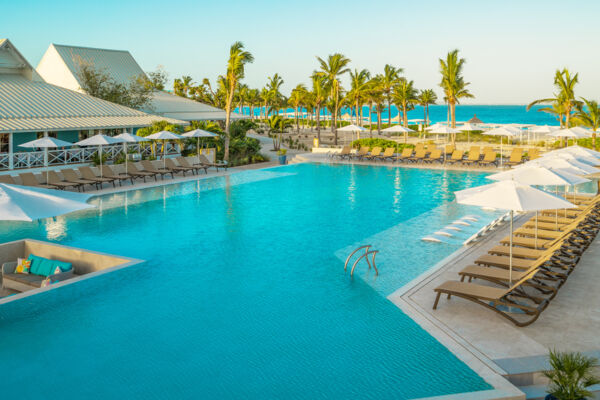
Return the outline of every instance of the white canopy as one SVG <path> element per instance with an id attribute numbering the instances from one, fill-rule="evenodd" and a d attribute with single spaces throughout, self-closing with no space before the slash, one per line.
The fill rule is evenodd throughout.
<path id="1" fill-rule="evenodd" d="M 533 133 L 542 134 L 548 134 L 560 128 L 546 125 L 541 125 L 543 126 L 536 126 L 529 128 L 529 132 Z"/>
<path id="2" fill-rule="evenodd" d="M 474 124 L 467 122 L 456 129 L 459 129 L 461 131 L 473 131 L 482 130 L 482 128 L 476 124 Z"/>
<path id="3" fill-rule="evenodd" d="M 75 143 L 73 144 L 80 146 L 99 146 L 110 145 L 114 144 L 123 143 L 124 140 L 113 137 L 101 134 L 97 134 L 88 138 Z"/>
<path id="4" fill-rule="evenodd" d="M 395 125 L 390 127 L 389 127 L 382 130 L 382 132 L 397 133 L 406 133 L 413 132 L 415 131 L 409 128 L 406 128 L 400 125 Z"/>
<path id="5" fill-rule="evenodd" d="M 194 137 L 198 138 L 203 137 L 217 137 L 218 135 L 212 132 L 207 131 L 200 129 L 196 129 L 184 133 L 180 136 L 191 138 Z"/>
<path id="6" fill-rule="evenodd" d="M 547 136 L 553 137 L 566 138 L 586 138 L 590 137 L 589 133 L 573 128 L 569 128 L 567 129 L 562 129 L 554 131 L 548 134 Z"/>
<path id="7" fill-rule="evenodd" d="M 529 165 L 521 168 L 517 168 L 487 176 L 487 178 L 496 181 L 513 180 L 525 185 L 556 186 L 568 186 L 582 184 L 590 181 L 590 180 L 570 173 L 567 171 L 559 169 L 553 169 L 549 167 L 538 165 Z"/>
<path id="8" fill-rule="evenodd" d="M 161 131 L 156 133 L 146 136 L 147 139 L 158 140 L 176 140 L 183 139 L 183 137 L 179 135 L 169 131 Z"/>
<path id="9" fill-rule="evenodd" d="M 0 220 L 23 221 L 33 221 L 38 219 L 54 217 L 60 215 L 83 209 L 93 208 L 94 206 L 86 202 L 93 195 L 64 191 L 60 191 L 49 189 L 6 184 L 0 183 Z"/>
<path id="10" fill-rule="evenodd" d="M 514 128 L 506 126 L 501 126 L 482 133 L 482 134 L 486 135 L 497 136 L 503 136 L 512 137 L 517 136 L 521 133 L 515 128 Z"/>
<path id="11" fill-rule="evenodd" d="M 452 134 L 461 133 L 461 131 L 457 129 L 451 128 L 447 126 L 439 126 L 437 127 L 433 127 L 433 130 L 431 126 L 428 130 L 429 132 L 435 134 Z"/>
<path id="12" fill-rule="evenodd" d="M 30 148 L 52 148 L 65 147 L 69 147 L 73 145 L 73 143 L 61 140 L 51 137 L 45 137 L 38 139 L 18 145 L 19 147 Z"/>
<path id="13" fill-rule="evenodd" d="M 148 140 L 146 138 L 135 135 L 128 132 L 124 132 L 120 134 L 113 137 L 119 139 L 123 142 L 130 143 L 134 143 L 146 141 Z"/>
<path id="14" fill-rule="evenodd" d="M 515 169 L 519 168 L 523 168 L 529 165 L 540 165 L 550 167 L 556 169 L 563 169 L 570 173 L 573 173 L 579 175 L 586 175 L 594 173 L 600 172 L 600 170 L 587 164 L 579 162 L 575 160 L 568 160 L 563 158 L 557 157 L 542 157 L 537 159 L 530 161 L 520 166 L 515 167 Z"/>
<path id="15" fill-rule="evenodd" d="M 590 156 L 598 158 L 600 158 L 600 152 L 596 151 L 576 145 L 572 145 L 567 147 L 552 151 L 546 154 L 564 153 L 568 153 L 576 155 Z"/>
<path id="16" fill-rule="evenodd" d="M 600 165 L 600 159 L 590 156 L 579 155 L 575 155 L 571 153 L 565 152 L 558 152 L 554 153 L 548 153 L 542 156 L 548 158 L 560 158 L 568 160 L 573 160 L 587 164 L 593 166 Z"/>

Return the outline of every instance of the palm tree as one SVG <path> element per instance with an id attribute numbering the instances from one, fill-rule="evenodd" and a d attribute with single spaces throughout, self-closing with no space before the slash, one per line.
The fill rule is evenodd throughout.
<path id="1" fill-rule="evenodd" d="M 229 152 L 230 134 L 229 130 L 230 126 L 230 120 L 235 90 L 240 80 L 244 78 L 246 64 L 253 62 L 255 57 L 249 52 L 244 50 L 243 43 L 238 41 L 233 44 L 230 49 L 230 54 L 227 66 L 226 74 L 222 81 L 225 85 L 227 89 L 226 106 L 225 136 L 224 153 L 224 160 L 228 162 L 229 156 Z"/>
<path id="2" fill-rule="evenodd" d="M 314 73 L 311 78 L 312 80 L 312 94 L 316 111 L 316 115 L 317 137 L 320 144 L 321 139 L 320 135 L 321 131 L 320 126 L 320 119 L 321 109 L 327 97 L 327 93 L 328 89 L 326 77 L 320 74 Z"/>
<path id="3" fill-rule="evenodd" d="M 594 374 L 594 369 L 598 367 L 598 360 L 592 357 L 588 357 L 580 353 L 563 353 L 550 350 L 549 360 L 552 369 L 543 373 L 549 379 L 550 383 L 548 393 L 556 399 L 561 400 L 578 400 L 587 398 L 594 395 L 587 388 L 593 385 L 600 383 L 600 379 Z"/>
<path id="4" fill-rule="evenodd" d="M 290 126 L 291 122 L 290 120 L 283 118 L 278 115 L 272 115 L 267 121 L 267 125 L 269 129 L 269 136 L 272 138 L 275 152 L 279 150 L 281 145 L 281 134 Z"/>
<path id="5" fill-rule="evenodd" d="M 426 127 L 429 122 L 429 108 L 428 108 L 430 104 L 435 104 L 437 100 L 437 96 L 435 92 L 431 89 L 422 90 L 419 94 L 418 99 L 419 105 L 423 106 L 424 112 L 424 123 Z"/>
<path id="6" fill-rule="evenodd" d="M 251 119 L 254 119 L 254 107 L 258 105 L 260 105 L 260 93 L 258 89 L 250 89 L 248 90 L 247 99 L 250 109 L 250 115 Z"/>
<path id="7" fill-rule="evenodd" d="M 382 75 L 378 74 L 370 81 L 370 90 L 368 94 L 368 101 L 370 105 L 375 105 L 377 116 L 377 127 L 378 133 L 381 133 L 381 117 L 382 111 L 384 107 L 385 102 L 385 98 L 382 81 L 383 78 Z"/>
<path id="8" fill-rule="evenodd" d="M 408 128 L 407 116 L 407 112 L 412 109 L 414 109 L 414 104 L 418 102 L 417 94 L 417 90 L 413 87 L 414 82 L 404 79 L 400 79 L 398 83 L 394 86 L 393 97 L 394 102 L 399 110 L 402 114 L 403 118 L 403 126 Z M 407 141 L 407 134 L 405 131 L 405 144 Z"/>
<path id="9" fill-rule="evenodd" d="M 333 118 L 332 131 L 334 134 L 334 144 L 337 145 L 338 138 L 337 131 L 337 117 L 338 115 L 340 98 L 342 90 L 340 80 L 339 81 L 340 76 L 350 71 L 347 67 L 351 60 L 339 53 L 332 54 L 334 55 L 329 55 L 327 61 L 326 61 L 319 57 L 316 58 L 320 64 L 321 71 L 316 72 L 326 77 L 330 91 L 330 95 L 333 106 Z"/>
<path id="10" fill-rule="evenodd" d="M 558 115 L 561 127 L 563 126 L 563 114 L 565 118 L 565 127 L 570 128 L 570 118 L 572 110 L 580 103 L 575 100 L 575 87 L 578 82 L 578 73 L 571 77 L 571 74 L 568 69 L 564 68 L 563 70 L 556 70 L 554 80 L 554 85 L 558 92 L 553 95 L 556 97 L 535 100 L 526 107 L 528 112 L 531 108 L 531 107 L 537 104 L 552 104 L 555 110 L 560 111 Z M 542 112 L 543 109 L 537 110 Z"/>
<path id="11" fill-rule="evenodd" d="M 244 105 L 245 105 L 247 101 L 249 88 L 248 85 L 244 84 L 239 84 L 236 91 L 236 96 L 238 103 L 238 108 L 241 115 L 244 115 Z"/>
<path id="12" fill-rule="evenodd" d="M 391 126 L 391 115 L 392 95 L 392 91 L 393 87 L 397 84 L 400 78 L 400 74 L 403 72 L 403 68 L 396 68 L 388 64 L 384 65 L 384 71 L 383 75 L 380 75 L 380 82 L 382 89 L 384 95 L 387 100 L 388 108 L 388 125 Z"/>
<path id="13" fill-rule="evenodd" d="M 362 106 L 369 90 L 370 90 L 370 74 L 368 70 L 364 69 L 360 71 L 356 70 L 350 72 L 351 85 L 351 89 L 347 95 L 349 102 L 351 108 L 355 106 L 356 120 L 356 125 L 360 125 L 359 120 L 359 114 L 362 110 Z"/>
<path id="14" fill-rule="evenodd" d="M 264 116 L 265 121 L 268 117 L 268 106 L 270 94 L 268 89 L 269 88 L 265 87 L 261 89 L 260 94 L 260 100 L 263 102 L 261 103 L 263 108 Z"/>
<path id="15" fill-rule="evenodd" d="M 597 130 L 600 129 L 600 108 L 597 101 L 593 100 L 588 100 L 582 97 L 585 108 L 581 104 L 577 106 L 577 109 L 574 118 L 576 121 L 592 129 L 592 145 L 595 150 L 596 148 L 596 142 Z"/>
<path id="16" fill-rule="evenodd" d="M 298 110 L 303 102 L 305 95 L 306 91 L 306 87 L 302 84 L 298 84 L 291 92 L 290 96 L 288 100 L 288 104 L 294 108 L 295 120 L 296 128 L 298 133 L 300 132 L 298 114 Z"/>
<path id="17" fill-rule="evenodd" d="M 475 98 L 466 88 L 470 83 L 464 81 L 462 74 L 462 70 L 466 60 L 458 57 L 458 50 L 453 50 L 447 54 L 446 59 L 447 60 L 439 59 L 440 67 L 440 71 L 442 78 L 440 85 L 444 91 L 450 111 L 451 127 L 455 129 L 456 125 L 455 106 L 459 103 L 461 98 Z"/>

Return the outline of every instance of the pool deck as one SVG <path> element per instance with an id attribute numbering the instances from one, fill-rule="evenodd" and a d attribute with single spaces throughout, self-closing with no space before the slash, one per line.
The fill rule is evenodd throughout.
<path id="1" fill-rule="evenodd" d="M 447 280 L 459 280 L 458 271 L 471 263 L 509 233 L 509 228 L 507 224 L 475 244 L 463 247 L 425 273 L 392 294 L 388 298 L 496 388 L 496 383 L 489 380 L 488 371 L 504 376 L 510 376 L 512 381 L 519 386 L 528 387 L 545 383 L 539 372 L 547 367 L 546 357 L 549 349 L 564 351 L 577 351 L 592 355 L 600 355 L 600 342 L 596 336 L 600 327 L 600 292 L 597 288 L 600 277 L 600 240 L 595 240 L 584 254 L 574 271 L 544 312 L 532 325 L 520 328 L 487 309 L 466 300 L 455 297 L 448 301 L 443 295 L 436 311 L 432 309 L 435 296 L 433 289 Z M 527 220 L 526 215 L 517 218 L 515 228 Z M 481 369 L 481 364 L 485 365 L 490 370 Z"/>

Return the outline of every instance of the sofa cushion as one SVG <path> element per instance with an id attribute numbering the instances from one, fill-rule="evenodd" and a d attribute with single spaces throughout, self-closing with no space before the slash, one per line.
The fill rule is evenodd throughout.
<path id="1" fill-rule="evenodd" d="M 71 263 L 48 259 L 30 254 L 27 260 L 31 261 L 30 274 L 40 275 L 46 277 L 54 274 L 56 267 L 59 267 L 61 271 L 65 272 L 71 270 L 72 266 Z"/>

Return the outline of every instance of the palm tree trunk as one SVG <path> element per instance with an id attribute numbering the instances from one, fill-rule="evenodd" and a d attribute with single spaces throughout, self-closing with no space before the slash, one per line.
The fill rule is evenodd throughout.
<path id="1" fill-rule="evenodd" d="M 403 106 L 403 117 L 404 127 L 406 128 L 408 127 L 407 118 L 407 114 L 406 103 L 404 103 Z"/>
<path id="2" fill-rule="evenodd" d="M 424 120 L 423 125 L 426 126 L 427 126 L 427 106 L 425 105 L 423 105 L 424 116 Z"/>
<path id="3" fill-rule="evenodd" d="M 320 105 L 317 105 L 316 109 L 316 113 L 317 137 L 320 144 L 321 140 L 320 133 L 321 133 L 320 126 Z"/>
<path id="4" fill-rule="evenodd" d="M 452 126 L 450 127 L 455 128 L 456 126 L 455 108 L 456 106 L 454 102 L 453 101 L 451 104 L 451 118 Z"/>
<path id="5" fill-rule="evenodd" d="M 389 95 L 388 96 L 388 126 L 391 127 L 391 99 Z"/>
<path id="6" fill-rule="evenodd" d="M 224 161 L 229 161 L 229 154 L 230 134 L 229 130 L 230 126 L 230 120 L 231 110 L 233 99 L 233 95 L 236 83 L 232 82 L 230 88 L 229 95 L 227 99 L 226 106 L 226 113 L 225 130 L 224 153 Z"/>

